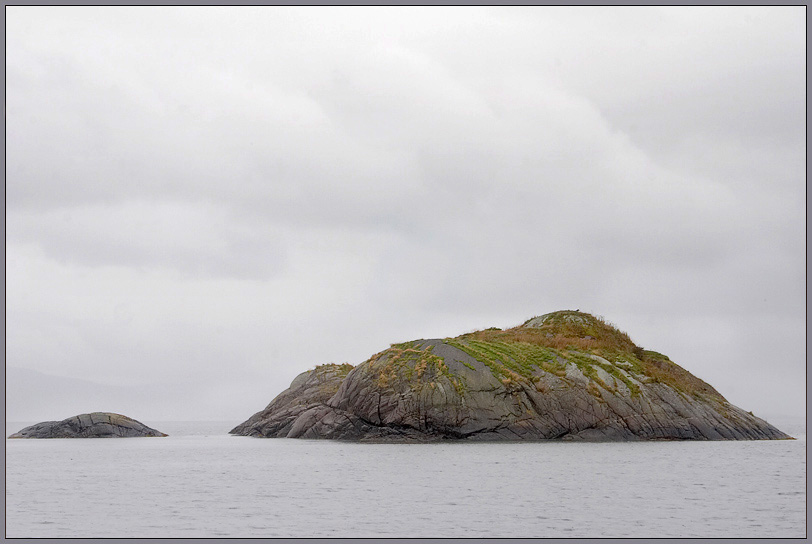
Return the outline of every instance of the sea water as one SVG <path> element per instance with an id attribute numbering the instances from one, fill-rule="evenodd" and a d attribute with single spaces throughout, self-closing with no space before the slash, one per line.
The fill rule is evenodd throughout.
<path id="1" fill-rule="evenodd" d="M 226 435 L 233 423 L 148 423 L 171 436 L 164 438 L 6 440 L 6 537 L 645 537 L 806 537 L 806 438 L 803 420 L 789 428 L 777 426 L 799 438 L 791 441 L 713 442 L 570 443 L 562 442 L 498 443 L 364 444 L 331 441 L 251 438 Z M 25 423 L 7 423 L 7 434 L 21 429 Z"/>

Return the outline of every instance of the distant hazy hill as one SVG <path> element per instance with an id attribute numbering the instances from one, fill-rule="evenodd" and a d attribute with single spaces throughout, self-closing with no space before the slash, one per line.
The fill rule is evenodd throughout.
<path id="1" fill-rule="evenodd" d="M 119 413 L 133 413 L 137 405 L 137 395 L 130 388 L 118 386 L 110 386 L 75 378 L 55 376 L 16 367 L 6 367 L 6 421 L 60 420 L 71 415 L 93 411 L 107 411 Z"/>
<path id="2" fill-rule="evenodd" d="M 78 414 L 98 411 L 125 414 L 141 421 L 202 420 L 216 420 L 241 419 L 238 415 L 242 409 L 239 390 L 232 384 L 201 385 L 193 382 L 169 383 L 135 384 L 131 386 L 111 386 L 89 380 L 51 375 L 11 366 L 6 368 L 6 421 L 33 422 L 62 419 Z M 250 387 L 241 386 L 243 396 L 251 397 Z"/>

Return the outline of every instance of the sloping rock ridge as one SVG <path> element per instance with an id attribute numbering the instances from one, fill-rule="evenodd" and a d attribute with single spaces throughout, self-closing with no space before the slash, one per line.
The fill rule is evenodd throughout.
<path id="1" fill-rule="evenodd" d="M 296 377 L 288 389 L 276 397 L 267 407 L 233 429 L 230 434 L 250 436 L 375 441 L 427 441 L 447 439 L 481 441 L 506 440 L 580 440 L 603 441 L 662 440 L 746 440 L 791 438 L 765 421 L 733 405 L 709 385 L 672 362 L 667 356 L 637 347 L 628 336 L 601 318 L 577 311 L 560 311 L 528 320 L 523 325 L 505 330 L 493 328 L 451 338 L 423 340 L 395 344 L 358 365 L 321 365 Z"/>
<path id="2" fill-rule="evenodd" d="M 102 411 L 79 415 L 60 421 L 54 421 L 42 422 L 25 428 L 7 438 L 113 438 L 136 437 L 163 437 L 167 435 L 126 416 Z"/>

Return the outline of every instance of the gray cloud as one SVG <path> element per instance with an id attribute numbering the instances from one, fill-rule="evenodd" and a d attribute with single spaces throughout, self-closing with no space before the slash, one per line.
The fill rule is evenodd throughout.
<path id="1" fill-rule="evenodd" d="M 744 406 L 791 411 L 803 407 L 805 158 L 805 29 L 802 8 L 783 8 L 48 8 L 9 7 L 7 22 L 7 345 L 9 365 L 109 384 L 194 379 L 207 391 L 238 386 L 241 378 L 279 392 L 298 372 L 323 362 L 358 362 L 394 341 L 455 334 L 483 326 L 510 326 L 549 310 L 580 307 L 613 320 L 645 346 L 666 353 Z M 782 370 L 767 380 L 766 357 Z"/>
<path id="2" fill-rule="evenodd" d="M 106 205 L 74 206 L 42 212 L 23 211 L 10 213 L 9 236 L 19 241 L 38 244 L 50 256 L 62 262 L 87 266 L 154 267 L 175 268 L 191 274 L 241 278 L 265 277 L 279 272 L 284 266 L 286 248 L 279 242 L 280 234 L 268 228 L 244 223 L 215 206 L 181 202 L 154 202 L 132 201 L 126 203 Z"/>

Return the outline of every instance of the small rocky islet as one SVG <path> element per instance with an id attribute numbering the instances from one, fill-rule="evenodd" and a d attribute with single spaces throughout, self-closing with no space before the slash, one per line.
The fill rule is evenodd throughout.
<path id="1" fill-rule="evenodd" d="M 535 317 L 512 329 L 489 328 L 452 338 L 421 340 L 395 344 L 356 366 L 327 364 L 301 374 L 266 407 L 230 431 L 233 435 L 385 442 L 453 440 L 477 441 L 560 440 L 619 441 L 656 440 L 737 440 L 792 439 L 769 423 L 729 403 L 717 390 L 659 353 L 636 346 L 628 336 L 603 319 L 583 312 L 566 310 Z"/>
<path id="2" fill-rule="evenodd" d="M 59 421 L 50 421 L 38 423 L 25 428 L 9 436 L 10 439 L 84 438 L 116 438 L 139 437 L 163 437 L 167 435 L 124 415 L 106 412 L 93 412 L 75 416 Z"/>

